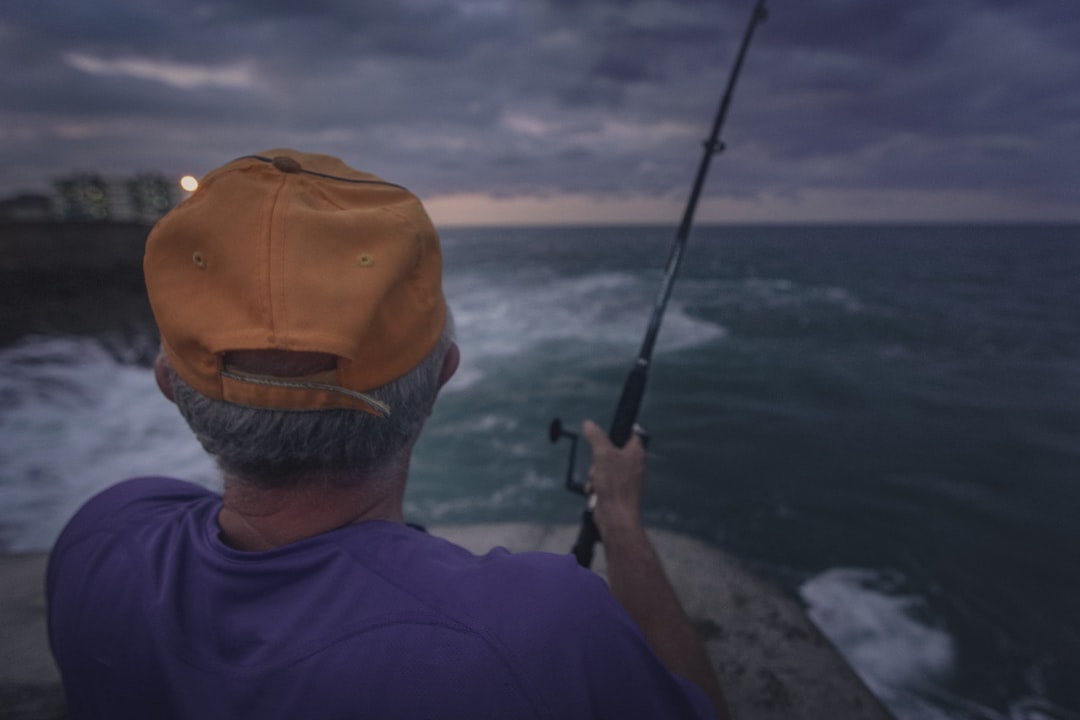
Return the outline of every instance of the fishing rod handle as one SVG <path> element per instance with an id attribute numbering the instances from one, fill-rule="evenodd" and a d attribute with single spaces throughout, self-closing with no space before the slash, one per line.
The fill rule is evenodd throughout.
<path id="1" fill-rule="evenodd" d="M 639 357 L 628 375 L 622 391 L 609 434 L 612 444 L 620 448 L 626 445 L 634 431 L 646 384 L 648 367 L 648 359 Z M 587 568 L 591 566 L 596 543 L 603 540 L 594 519 L 592 509 L 586 509 L 583 513 L 578 535 L 572 551 L 579 564 Z"/>
<path id="2" fill-rule="evenodd" d="M 572 548 L 572 552 L 579 565 L 585 568 L 591 567 L 596 543 L 600 541 L 600 534 L 591 509 L 587 509 L 583 511 L 581 524 L 579 530 L 578 536 Z"/>
<path id="3" fill-rule="evenodd" d="M 589 568 L 592 562 L 596 543 L 601 541 L 599 529 L 595 522 L 594 511 L 596 496 L 591 494 L 587 508 L 583 514 L 578 536 L 572 549 L 572 553 L 581 567 Z M 649 441 L 649 435 L 641 426 L 635 423 L 632 427 L 632 432 L 639 437 L 643 445 L 647 446 Z"/>

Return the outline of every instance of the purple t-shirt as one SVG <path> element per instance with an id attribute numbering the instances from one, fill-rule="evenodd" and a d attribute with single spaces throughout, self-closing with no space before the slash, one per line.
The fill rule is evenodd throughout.
<path id="1" fill-rule="evenodd" d="M 272 718 L 500 718 L 676 718 L 713 717 L 705 693 L 662 667 L 636 626 L 597 576 L 578 567 L 570 557 L 543 553 L 512 554 L 500 548 L 481 556 L 407 526 L 379 521 L 360 523 L 266 552 L 242 552 L 225 545 L 219 537 L 220 496 L 181 480 L 154 477 L 130 480 L 110 488 L 87 503 L 68 524 L 51 554 L 47 577 L 50 642 L 64 681 L 71 718 L 159 719 Z"/>

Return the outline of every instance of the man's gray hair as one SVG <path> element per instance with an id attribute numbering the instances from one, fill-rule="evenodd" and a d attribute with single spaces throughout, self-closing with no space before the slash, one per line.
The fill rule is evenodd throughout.
<path id="1" fill-rule="evenodd" d="M 416 438 L 435 401 L 443 361 L 453 341 L 452 319 L 447 319 L 447 328 L 435 348 L 418 366 L 393 382 L 368 392 L 373 398 L 390 406 L 390 417 L 382 417 L 359 410 L 334 409 L 320 410 L 284 410 L 251 408 L 205 397 L 186 384 L 170 369 L 174 398 L 181 413 L 205 450 L 214 457 L 223 471 L 233 478 L 264 488 L 292 487 L 304 482 L 340 484 L 358 476 L 372 476 L 402 460 L 402 453 Z"/>

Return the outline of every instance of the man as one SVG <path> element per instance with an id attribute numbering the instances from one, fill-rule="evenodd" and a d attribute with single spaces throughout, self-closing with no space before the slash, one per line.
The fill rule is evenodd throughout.
<path id="1" fill-rule="evenodd" d="M 481 558 L 403 523 L 402 502 L 411 452 L 440 387 L 454 374 L 459 356 L 441 287 L 439 239 L 419 201 L 409 191 L 326 156 L 276 150 L 234 161 L 206 176 L 199 190 L 162 220 L 148 238 L 143 270 L 162 341 L 155 378 L 225 474 L 223 496 L 175 479 L 151 477 L 128 480 L 91 499 L 68 524 L 52 552 L 47 579 L 51 648 L 61 671 L 72 718 L 597 718 L 726 717 L 720 690 L 702 645 L 688 624 L 640 524 L 639 509 L 644 480 L 644 452 L 638 438 L 619 450 L 590 422 L 584 430 L 595 451 L 589 478 L 608 558 L 611 590 L 567 556 L 495 550 Z"/>

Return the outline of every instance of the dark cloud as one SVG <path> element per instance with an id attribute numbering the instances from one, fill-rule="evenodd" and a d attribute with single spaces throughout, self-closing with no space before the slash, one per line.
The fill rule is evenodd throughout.
<path id="1" fill-rule="evenodd" d="M 365 168 L 404 180 L 421 193 L 480 192 L 495 194 L 612 193 L 672 194 L 685 191 L 752 4 L 675 0 L 408 0 L 375 4 L 343 0 L 225 0 L 186 4 L 163 0 L 101 0 L 93 4 L 38 0 L 0 7 L 0 163 L 0 193 L 38 186 L 72 170 L 202 172 L 235 155 L 282 144 L 336 153 Z M 1055 1 L 955 0 L 817 0 L 813 3 L 773 0 L 769 21 L 757 31 L 725 133 L 729 149 L 708 192 L 735 197 L 797 196 L 810 190 L 941 190 L 1025 193 L 1035 201 L 1077 204 L 1080 64 L 1080 5 Z"/>

